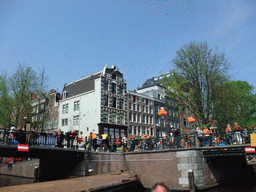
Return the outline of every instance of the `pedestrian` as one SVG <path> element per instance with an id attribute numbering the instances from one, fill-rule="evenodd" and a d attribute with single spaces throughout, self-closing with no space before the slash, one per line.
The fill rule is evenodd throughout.
<path id="1" fill-rule="evenodd" d="M 242 138 L 241 131 L 245 130 L 239 126 L 241 125 L 237 125 L 239 124 L 236 122 L 234 124 L 234 128 L 235 136 L 237 140 L 238 143 L 241 144 L 242 144 Z"/>
<path id="2" fill-rule="evenodd" d="M 61 129 L 59 129 L 57 136 L 57 147 L 61 148 Z"/>
<path id="3" fill-rule="evenodd" d="M 128 138 L 127 140 L 126 135 L 123 135 L 122 139 L 123 151 L 126 151 L 127 150 Z"/>
<path id="4" fill-rule="evenodd" d="M 242 133 L 243 143 L 245 144 L 249 142 L 248 132 L 247 127 L 245 127 Z"/>
<path id="5" fill-rule="evenodd" d="M 203 146 L 209 146 L 210 138 L 210 133 L 209 129 L 205 126 L 203 130 L 204 139 L 204 143 Z"/>
<path id="6" fill-rule="evenodd" d="M 96 134 L 92 132 L 92 145 L 95 152 L 97 148 L 97 138 Z"/>
<path id="7" fill-rule="evenodd" d="M 204 139 L 203 141 L 204 137 L 203 139 L 203 133 L 202 128 L 198 127 L 197 130 L 197 134 L 199 142 L 199 147 L 202 147 L 203 145 Z"/>
<path id="8" fill-rule="evenodd" d="M 186 129 L 185 134 L 185 146 L 188 147 L 188 131 Z"/>
<path id="9" fill-rule="evenodd" d="M 228 125 L 227 123 L 226 133 L 229 145 L 232 145 L 233 143 L 233 137 L 232 130 L 229 123 Z"/>
<path id="10" fill-rule="evenodd" d="M 173 135 L 174 135 L 174 143 L 175 147 L 179 148 L 180 146 L 180 132 L 178 128 L 175 128 Z"/>
<path id="11" fill-rule="evenodd" d="M 67 147 L 68 148 L 70 148 L 70 141 L 72 133 L 70 129 L 69 131 L 65 133 L 65 139 Z"/>
<path id="12" fill-rule="evenodd" d="M 70 141 L 71 139 L 71 148 L 74 148 L 74 141 L 77 136 L 77 132 L 74 130 L 71 134 Z"/>
<path id="13" fill-rule="evenodd" d="M 92 136 L 92 132 L 91 132 L 88 138 L 88 141 L 89 145 L 87 149 L 89 151 L 91 151 L 92 143 L 92 139 L 93 141 Z"/>

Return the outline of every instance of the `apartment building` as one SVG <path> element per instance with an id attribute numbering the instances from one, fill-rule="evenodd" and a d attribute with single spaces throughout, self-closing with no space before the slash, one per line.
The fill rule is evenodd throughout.
<path id="1" fill-rule="evenodd" d="M 42 93 L 41 95 L 35 94 L 32 95 L 32 99 L 31 103 L 32 107 L 32 128 L 36 128 L 42 131 L 50 132 L 57 131 L 58 127 L 58 107 L 61 94 L 59 93 L 54 89 L 53 89 L 46 93 Z"/>
<path id="2" fill-rule="evenodd" d="M 127 135 L 127 108 L 126 85 L 122 72 L 120 71 L 113 65 L 110 69 L 105 66 L 103 70 L 73 82 L 64 85 L 61 102 L 60 103 L 59 113 L 60 129 L 66 132 L 70 130 L 77 130 L 85 136 L 89 136 L 90 131 L 99 134 L 111 134 L 114 138 L 121 137 L 125 134 Z"/>

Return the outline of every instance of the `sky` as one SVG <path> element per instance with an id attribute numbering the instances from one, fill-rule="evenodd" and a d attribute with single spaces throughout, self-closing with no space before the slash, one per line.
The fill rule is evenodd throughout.
<path id="1" fill-rule="evenodd" d="M 105 66 L 110 67 L 114 64 L 117 68 L 123 72 L 127 85 L 127 90 L 133 90 L 142 85 L 148 79 L 169 72 L 173 67 L 172 61 L 175 57 L 177 51 L 184 45 L 193 41 L 200 42 L 208 41 L 209 46 L 220 53 L 225 52 L 227 60 L 234 66 L 230 72 L 233 80 L 247 81 L 251 85 L 256 86 L 255 76 L 256 72 L 256 24 L 256 1 L 252 0 L 150 0 L 16 0 L 0 0 L 0 71 L 6 71 L 10 75 L 17 69 L 18 63 L 24 64 L 39 72 L 44 66 L 48 79 L 48 89 L 55 89 L 61 92 L 65 83 L 69 83 L 102 70 Z"/>

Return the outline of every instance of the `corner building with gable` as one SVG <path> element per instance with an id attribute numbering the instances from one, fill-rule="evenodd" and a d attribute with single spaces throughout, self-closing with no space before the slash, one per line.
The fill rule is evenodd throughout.
<path id="1" fill-rule="evenodd" d="M 103 70 L 86 77 L 80 79 L 71 83 L 65 84 L 62 93 L 62 100 L 60 100 L 59 109 L 59 127 L 62 131 L 66 132 L 70 130 L 78 130 L 84 137 L 89 135 L 91 131 L 97 134 L 110 134 L 116 138 L 127 134 L 127 108 L 126 85 L 126 81 L 124 80 L 123 73 L 120 71 L 113 65 L 110 69 L 105 66 Z"/>

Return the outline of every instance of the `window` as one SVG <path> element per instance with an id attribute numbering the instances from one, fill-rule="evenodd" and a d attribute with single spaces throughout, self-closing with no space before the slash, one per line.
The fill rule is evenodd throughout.
<path id="1" fill-rule="evenodd" d="M 122 99 L 119 100 L 119 105 L 120 109 L 123 109 L 124 100 Z"/>
<path id="2" fill-rule="evenodd" d="M 146 99 L 146 105 L 148 105 L 148 99 Z"/>
<path id="3" fill-rule="evenodd" d="M 133 101 L 135 104 L 136 100 L 136 96 L 133 96 Z"/>
<path id="4" fill-rule="evenodd" d="M 145 106 L 142 106 L 142 112 L 145 112 Z"/>
<path id="5" fill-rule="evenodd" d="M 146 123 L 149 124 L 149 116 L 147 116 L 146 119 Z"/>
<path id="6" fill-rule="evenodd" d="M 68 124 L 68 119 L 66 117 L 65 122 L 65 126 L 69 125 Z"/>
<path id="7" fill-rule="evenodd" d="M 43 114 L 40 114 L 39 119 L 39 121 L 43 121 Z"/>
<path id="8" fill-rule="evenodd" d="M 120 136 L 119 129 L 115 129 L 115 138 L 121 137 Z"/>
<path id="9" fill-rule="evenodd" d="M 149 113 L 148 109 L 150 108 L 146 107 L 146 113 Z"/>
<path id="10" fill-rule="evenodd" d="M 77 112 L 80 108 L 80 101 L 77 101 Z"/>
<path id="11" fill-rule="evenodd" d="M 78 111 L 79 109 L 79 101 L 75 101 L 74 104 L 74 111 Z"/>
<path id="12" fill-rule="evenodd" d="M 136 122 L 136 116 L 137 116 L 134 112 L 133 117 L 133 121 Z"/>
<path id="13" fill-rule="evenodd" d="M 104 81 L 104 83 L 103 87 L 104 91 L 108 91 L 108 82 L 106 81 Z"/>
<path id="14" fill-rule="evenodd" d="M 141 102 L 145 103 L 145 99 L 143 98 L 142 97 Z"/>
<path id="15" fill-rule="evenodd" d="M 70 104 L 66 104 L 66 113 L 68 113 L 69 105 Z"/>
<path id="16" fill-rule="evenodd" d="M 76 111 L 77 107 L 77 102 L 75 100 L 74 105 L 74 111 Z"/>
<path id="17" fill-rule="evenodd" d="M 103 104 L 104 106 L 108 106 L 108 97 L 109 96 L 105 95 L 103 97 Z"/>
<path id="18" fill-rule="evenodd" d="M 123 137 L 125 133 L 125 130 L 123 129 L 121 129 L 121 135 L 119 136 Z"/>
<path id="19" fill-rule="evenodd" d="M 112 79 L 116 79 L 116 74 L 113 73 L 112 75 Z"/>
<path id="20" fill-rule="evenodd" d="M 111 107 L 116 107 L 116 97 L 115 99 L 113 96 L 112 101 Z"/>
<path id="21" fill-rule="evenodd" d="M 104 134 L 108 134 L 108 127 L 104 127 Z"/>
<path id="22" fill-rule="evenodd" d="M 137 97 L 137 102 L 140 102 L 140 97 Z"/>
<path id="23" fill-rule="evenodd" d="M 138 114 L 138 121 L 140 124 L 141 120 L 141 116 L 142 115 Z"/>
<path id="24" fill-rule="evenodd" d="M 140 111 L 140 105 L 137 105 L 137 111 Z"/>
<path id="25" fill-rule="evenodd" d="M 184 120 L 184 127 L 187 127 L 187 121 L 185 117 Z"/>
<path id="26" fill-rule="evenodd" d="M 53 124 L 51 123 L 53 123 L 51 118 L 49 121 L 49 128 L 53 128 Z"/>
<path id="27" fill-rule="evenodd" d="M 133 134 L 136 135 L 137 133 L 137 129 L 135 125 L 133 129 Z"/>
<path id="28" fill-rule="evenodd" d="M 142 127 L 138 126 L 138 135 L 141 135 L 141 128 Z"/>
<path id="29" fill-rule="evenodd" d="M 150 124 L 153 124 L 153 118 L 154 117 L 150 116 Z"/>
<path id="30" fill-rule="evenodd" d="M 116 123 L 116 113 L 112 113 L 112 123 Z"/>
<path id="31" fill-rule="evenodd" d="M 114 128 L 110 128 L 109 131 L 110 135 L 111 133 L 111 138 L 114 138 Z"/>
<path id="32" fill-rule="evenodd" d="M 103 122 L 108 122 L 108 111 L 103 111 Z"/>
<path id="33" fill-rule="evenodd" d="M 112 83 L 112 93 L 116 94 L 116 84 Z"/>
<path id="34" fill-rule="evenodd" d="M 48 120 L 45 120 L 45 124 L 44 127 L 47 128 L 48 128 Z M 64 123 L 64 121 L 62 122 Z M 64 126 L 64 124 L 62 125 Z"/>
<path id="35" fill-rule="evenodd" d="M 120 85 L 119 90 L 119 91 L 122 96 L 123 92 L 123 85 Z"/>
<path id="36" fill-rule="evenodd" d="M 132 113 L 129 113 L 129 121 L 132 122 Z"/>
<path id="37" fill-rule="evenodd" d="M 123 125 L 124 123 L 124 116 L 125 115 L 121 114 L 119 116 L 119 123 Z"/>
<path id="38" fill-rule="evenodd" d="M 57 128 L 57 118 L 54 118 L 54 126 L 53 124 L 54 128 Z"/>
<path id="39" fill-rule="evenodd" d="M 132 110 L 132 103 L 129 103 L 129 109 Z"/>
<path id="40" fill-rule="evenodd" d="M 153 109 L 154 108 L 150 107 L 150 113 L 153 114 Z"/>
<path id="41" fill-rule="evenodd" d="M 146 123 L 146 117 L 147 116 L 143 115 L 143 123 Z"/>
<path id="42" fill-rule="evenodd" d="M 129 135 L 132 135 L 132 126 L 130 126 L 129 131 Z"/>
<path id="43" fill-rule="evenodd" d="M 136 110 L 136 104 L 133 104 L 133 110 Z"/>
<path id="44" fill-rule="evenodd" d="M 146 133 L 146 128 L 144 127 L 142 127 L 142 134 L 145 135 Z"/>
<path id="45" fill-rule="evenodd" d="M 76 125 L 76 116 L 73 116 L 73 125 Z"/>
<path id="46" fill-rule="evenodd" d="M 65 126 L 65 119 L 62 119 L 62 126 Z M 48 125 L 48 120 L 47 123 Z"/>

